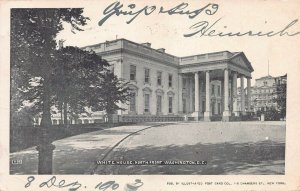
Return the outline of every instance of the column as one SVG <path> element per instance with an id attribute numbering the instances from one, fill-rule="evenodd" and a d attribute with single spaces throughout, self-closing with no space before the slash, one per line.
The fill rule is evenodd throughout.
<path id="1" fill-rule="evenodd" d="M 221 113 L 225 112 L 224 111 L 224 80 L 225 79 L 221 80 L 221 96 L 222 94 L 221 99 Z"/>
<path id="2" fill-rule="evenodd" d="M 195 112 L 199 112 L 199 74 L 200 73 L 196 72 L 194 77 L 195 79 L 195 105 L 194 109 L 195 107 Z"/>
<path id="3" fill-rule="evenodd" d="M 251 78 L 248 77 L 247 80 L 247 111 L 250 112 L 251 110 Z"/>
<path id="4" fill-rule="evenodd" d="M 193 106 L 194 108 L 193 103 L 193 97 L 192 99 L 193 95 L 192 86 L 193 85 L 192 80 L 193 79 L 189 78 L 189 111 L 192 112 L 193 112 Z"/>
<path id="5" fill-rule="evenodd" d="M 200 116 L 199 100 L 199 72 L 195 72 L 194 75 L 194 79 L 195 95 L 195 102 L 193 116 L 194 117 L 196 121 L 198 121 Z"/>
<path id="6" fill-rule="evenodd" d="M 233 74 L 232 86 L 233 90 L 232 93 L 233 91 L 232 97 L 233 95 L 233 111 L 235 115 L 235 116 L 239 116 L 238 105 L 237 97 L 238 99 L 237 92 L 237 74 L 235 71 Z"/>
<path id="7" fill-rule="evenodd" d="M 241 111 L 244 116 L 245 113 L 245 98 L 244 83 L 244 76 L 242 76 L 240 77 L 241 89 Z"/>
<path id="8" fill-rule="evenodd" d="M 182 87 L 183 89 L 182 84 L 182 74 L 179 74 L 178 79 L 178 113 L 181 114 L 183 113 L 183 109 L 182 94 Z"/>
<path id="9" fill-rule="evenodd" d="M 199 95 L 200 93 L 199 98 L 200 98 L 199 101 L 199 111 L 202 117 L 203 115 L 203 109 L 205 106 L 203 104 L 203 94 L 202 96 L 204 85 L 203 80 L 202 82 L 199 80 L 201 83 L 198 85 L 200 85 L 199 88 Z"/>
<path id="10" fill-rule="evenodd" d="M 204 114 L 204 121 L 210 121 L 211 112 L 210 109 L 210 75 L 209 71 L 204 72 L 206 73 L 206 106 Z"/>
<path id="11" fill-rule="evenodd" d="M 229 92 L 230 96 L 229 94 L 230 101 L 229 106 L 230 104 L 229 109 L 232 116 L 233 113 L 233 86 L 232 77 L 231 79 L 229 74 L 229 81 L 230 91 Z"/>
<path id="12" fill-rule="evenodd" d="M 223 121 L 229 121 L 230 112 L 229 109 L 229 73 L 228 69 L 225 69 L 224 72 L 224 106 L 223 117 Z"/>

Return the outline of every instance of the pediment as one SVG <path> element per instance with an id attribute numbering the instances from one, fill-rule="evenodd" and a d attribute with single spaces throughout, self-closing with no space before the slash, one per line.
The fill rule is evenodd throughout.
<path id="1" fill-rule="evenodd" d="M 176 94 L 174 92 L 170 90 L 170 91 L 167 92 L 167 95 L 170 96 L 174 96 Z"/>
<path id="2" fill-rule="evenodd" d="M 161 89 L 158 89 L 155 91 L 156 93 L 157 94 L 163 95 L 164 93 L 165 92 Z"/>
<path id="3" fill-rule="evenodd" d="M 145 87 L 144 89 L 143 87 L 143 92 L 146 92 L 151 93 L 152 91 L 149 87 Z"/>
<path id="4" fill-rule="evenodd" d="M 128 84 L 128 88 L 131 90 L 133 90 L 137 91 L 139 89 L 136 85 L 132 84 Z"/>
<path id="5" fill-rule="evenodd" d="M 254 71 L 252 67 L 250 62 L 248 60 L 244 54 L 245 53 L 240 52 L 242 53 L 239 53 L 231 58 L 230 61 L 231 62 L 235 65 L 240 67 L 241 68 L 246 70 L 250 72 L 253 72 Z"/>

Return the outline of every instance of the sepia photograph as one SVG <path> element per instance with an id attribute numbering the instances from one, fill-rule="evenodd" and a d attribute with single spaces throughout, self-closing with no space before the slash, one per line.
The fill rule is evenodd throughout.
<path id="1" fill-rule="evenodd" d="M 8 55 L 4 64 L 7 69 L 8 104 L 7 115 L 8 126 L 3 135 L 7 136 L 7 140 L 8 176 L 24 178 L 21 188 L 39 190 L 53 187 L 58 190 L 85 190 L 77 176 L 85 174 L 86 180 L 91 175 L 107 175 L 103 181 L 92 181 L 94 190 L 124 190 L 129 191 L 142 190 L 147 183 L 149 190 L 197 190 L 201 189 L 214 190 L 230 189 L 235 190 L 258 190 L 259 185 L 266 190 L 284 190 L 289 186 L 287 177 L 291 175 L 290 168 L 299 156 L 291 157 L 296 151 L 291 152 L 292 145 L 299 149 L 296 139 L 288 137 L 300 135 L 296 124 L 298 108 L 299 83 L 295 79 L 299 70 L 300 26 L 298 22 L 300 15 L 288 10 L 296 10 L 297 1 L 257 1 L 257 5 L 248 1 L 211 2 L 201 1 L 174 2 L 144 1 L 107 1 L 102 2 L 92 1 L 82 1 L 78 4 L 56 4 L 44 1 L 45 5 L 34 3 L 24 7 L 25 1 L 9 5 L 5 12 L 8 17 L 6 31 L 8 46 L 4 46 Z M 259 177 L 265 175 L 279 177 L 276 181 L 257 179 L 234 180 L 231 175 Z M 154 175 L 163 187 L 154 188 L 143 175 Z M 134 175 L 120 187 L 116 177 L 111 175 Z M 202 180 L 199 175 L 218 175 L 220 182 L 210 182 L 208 178 Z M 73 175 L 75 179 L 66 181 L 63 175 Z M 39 175 L 49 175 L 38 182 Z M 260 7 L 268 7 L 269 13 Z M 292 183 L 299 181 L 299 175 Z"/>

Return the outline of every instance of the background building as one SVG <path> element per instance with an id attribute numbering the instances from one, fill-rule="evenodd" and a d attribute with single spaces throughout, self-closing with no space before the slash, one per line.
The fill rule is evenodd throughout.
<path id="1" fill-rule="evenodd" d="M 278 102 L 276 99 L 280 96 L 284 96 L 281 94 L 286 94 L 285 90 L 281 90 L 277 87 L 279 86 L 287 83 L 287 75 L 280 76 L 276 77 L 272 77 L 271 75 L 267 75 L 267 76 L 262 77 L 255 80 L 255 85 L 251 87 L 251 95 L 250 93 L 251 99 L 251 103 L 245 105 L 249 106 L 250 104 L 250 108 L 246 108 L 247 110 L 255 112 L 263 110 L 265 111 L 268 108 L 273 108 L 277 110 L 279 110 Z M 238 91 L 238 104 L 239 110 L 241 106 L 240 95 L 241 89 L 239 86 Z M 248 96 L 247 88 L 243 90 L 246 92 L 246 96 Z"/>

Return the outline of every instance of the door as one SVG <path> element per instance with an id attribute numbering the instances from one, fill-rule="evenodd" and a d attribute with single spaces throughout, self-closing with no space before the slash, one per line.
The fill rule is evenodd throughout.
<path id="1" fill-rule="evenodd" d="M 186 111 L 186 99 L 183 99 L 182 103 L 183 101 L 183 112 L 185 115 Z"/>

